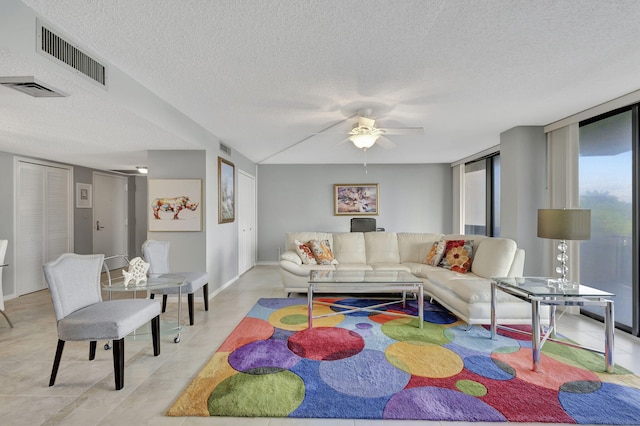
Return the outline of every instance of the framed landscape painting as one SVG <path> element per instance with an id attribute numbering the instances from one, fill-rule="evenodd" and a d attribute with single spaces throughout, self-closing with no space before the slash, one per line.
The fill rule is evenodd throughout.
<path id="1" fill-rule="evenodd" d="M 158 231 L 202 231 L 202 184 L 200 179 L 148 179 L 148 228 L 149 232 Z"/>
<path id="2" fill-rule="evenodd" d="M 218 190 L 219 198 L 219 206 L 218 210 L 219 214 L 219 223 L 227 223 L 234 222 L 235 218 L 235 168 L 234 164 L 218 156 L 218 180 L 219 186 Z"/>
<path id="3" fill-rule="evenodd" d="M 334 215 L 379 215 L 379 184 L 334 184 Z"/>

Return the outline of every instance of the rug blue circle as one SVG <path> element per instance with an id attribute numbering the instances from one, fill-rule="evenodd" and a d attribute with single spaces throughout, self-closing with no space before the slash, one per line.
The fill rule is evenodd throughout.
<path id="1" fill-rule="evenodd" d="M 344 306 L 348 306 L 356 308 L 363 308 L 372 306 L 381 302 L 377 300 L 363 299 L 343 299 L 336 302 L 337 303 Z M 377 314 L 365 311 L 355 311 L 346 315 L 361 317 L 367 317 L 370 315 L 375 315 Z M 336 312 L 343 312 L 349 309 L 336 306 L 331 306 L 331 309 Z M 381 311 L 385 311 L 388 309 L 385 307 L 380 307 L 375 309 Z"/>
<path id="2" fill-rule="evenodd" d="M 512 380 L 515 376 L 515 372 L 511 374 L 505 371 L 489 356 L 479 356 L 475 355 L 464 358 L 464 365 L 466 369 L 480 376 L 496 380 Z"/>
<path id="3" fill-rule="evenodd" d="M 411 375 L 396 368 L 387 361 L 383 352 L 365 349 L 357 355 L 337 361 L 324 361 L 319 364 L 319 376 L 330 387 L 347 395 L 370 398 L 374 398 L 391 395 L 403 389 L 409 381 Z"/>
<path id="4" fill-rule="evenodd" d="M 563 389 L 580 389 L 580 381 L 563 384 L 558 396 L 560 402 L 564 409 L 579 423 L 612 424 L 640 424 L 640 389 L 626 387 L 611 383 L 603 382 L 601 386 L 593 392 L 585 393 L 577 391 L 567 391 Z"/>
<path id="5" fill-rule="evenodd" d="M 418 387 L 404 390 L 392 396 L 384 409 L 383 419 L 397 419 L 408 420 L 412 419 L 425 420 L 466 421 L 489 421 L 502 422 L 507 420 L 499 411 L 475 397 L 451 389 L 431 387 Z"/>

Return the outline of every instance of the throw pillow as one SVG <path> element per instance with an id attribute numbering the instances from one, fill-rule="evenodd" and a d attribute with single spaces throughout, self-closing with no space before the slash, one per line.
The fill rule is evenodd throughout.
<path id="1" fill-rule="evenodd" d="M 310 240 L 308 244 L 318 264 L 323 265 L 337 264 L 338 263 L 333 254 L 330 247 L 328 240 Z"/>
<path id="2" fill-rule="evenodd" d="M 426 258 L 425 263 L 432 266 L 438 266 L 445 253 L 446 244 L 445 240 L 439 240 L 433 244 Z"/>
<path id="3" fill-rule="evenodd" d="M 445 253 L 441 261 L 439 266 L 460 273 L 467 273 L 471 267 L 473 252 L 473 241 L 469 240 L 448 240 L 446 243 Z"/>
<path id="4" fill-rule="evenodd" d="M 297 240 L 294 240 L 295 245 L 295 249 L 297 253 L 301 259 L 303 264 L 307 264 L 316 265 L 317 262 L 311 248 L 307 244 L 309 243 L 304 243 Z"/>

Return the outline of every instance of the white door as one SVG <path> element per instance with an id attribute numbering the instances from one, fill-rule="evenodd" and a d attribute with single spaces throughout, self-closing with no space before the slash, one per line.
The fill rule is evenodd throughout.
<path id="1" fill-rule="evenodd" d="M 16 221 L 16 293 L 21 295 L 47 288 L 42 269 L 45 262 L 56 259 L 61 254 L 73 251 L 72 236 L 72 172 L 69 167 L 50 165 L 46 163 L 18 160 L 16 164 L 17 184 L 15 217 Z"/>
<path id="2" fill-rule="evenodd" d="M 256 240 L 256 216 L 255 212 L 256 208 L 255 193 L 255 181 L 254 177 L 239 171 L 237 175 L 238 177 L 238 209 L 237 213 L 238 219 L 239 245 L 238 243 L 239 275 L 252 268 L 255 264 Z"/>
<path id="3" fill-rule="evenodd" d="M 107 257 L 115 255 L 128 255 L 128 231 L 127 214 L 128 210 L 127 193 L 127 177 L 103 174 L 94 172 L 93 177 L 93 252 L 103 254 Z M 125 262 L 108 262 L 110 269 L 124 266 Z"/>

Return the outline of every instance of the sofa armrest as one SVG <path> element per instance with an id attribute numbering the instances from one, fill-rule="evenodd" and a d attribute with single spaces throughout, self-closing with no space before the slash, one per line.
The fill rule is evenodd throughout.
<path id="1" fill-rule="evenodd" d="M 525 250 L 520 248 L 516 250 L 513 262 L 510 269 L 508 276 L 511 277 L 522 277 L 524 273 Z"/>
<path id="2" fill-rule="evenodd" d="M 297 265 L 302 265 L 302 260 L 296 252 L 292 250 L 288 250 L 282 253 L 281 252 L 280 259 L 282 261 L 287 261 L 295 263 Z"/>

